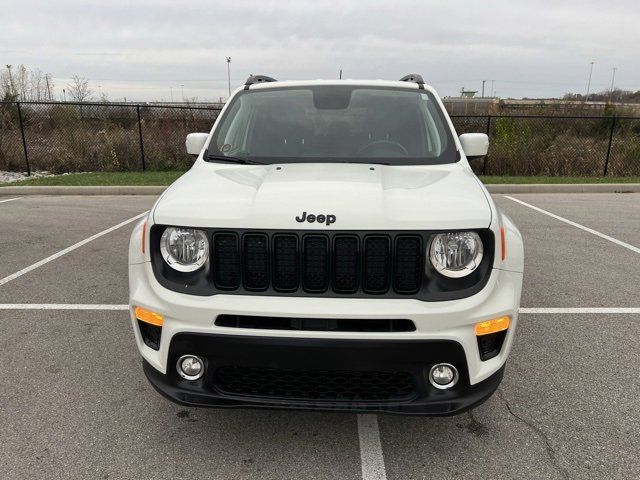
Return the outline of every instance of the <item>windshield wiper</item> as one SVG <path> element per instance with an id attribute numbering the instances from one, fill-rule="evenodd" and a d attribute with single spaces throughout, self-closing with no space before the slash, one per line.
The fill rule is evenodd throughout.
<path id="1" fill-rule="evenodd" d="M 253 164 L 266 165 L 266 163 L 248 159 L 244 158 L 229 156 L 211 154 L 207 156 L 207 161 L 213 161 L 233 163 L 244 164 Z"/>

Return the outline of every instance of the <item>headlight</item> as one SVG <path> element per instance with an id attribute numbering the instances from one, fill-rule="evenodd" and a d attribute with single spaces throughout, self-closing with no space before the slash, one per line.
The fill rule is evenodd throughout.
<path id="1" fill-rule="evenodd" d="M 181 272 L 192 272 L 198 269 L 207 261 L 209 253 L 209 243 L 204 232 L 200 230 L 184 228 L 168 227 L 163 233 L 160 240 L 160 247 L 161 253 L 166 263 L 174 269 Z"/>
<path id="2" fill-rule="evenodd" d="M 429 257 L 434 268 L 442 275 L 452 278 L 459 278 L 470 274 L 478 267 L 483 257 L 483 244 L 478 234 L 474 232 L 452 232 L 434 235 L 429 248 Z"/>

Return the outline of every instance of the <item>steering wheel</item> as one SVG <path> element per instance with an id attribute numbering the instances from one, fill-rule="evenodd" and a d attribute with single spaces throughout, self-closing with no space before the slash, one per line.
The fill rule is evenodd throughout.
<path id="1" fill-rule="evenodd" d="M 408 151 L 403 145 L 398 142 L 390 140 L 380 139 L 368 143 L 360 148 L 357 152 L 357 155 L 363 155 L 369 150 L 373 147 L 380 145 L 384 145 L 389 146 L 394 148 L 401 153 L 406 156 L 408 156 Z"/>

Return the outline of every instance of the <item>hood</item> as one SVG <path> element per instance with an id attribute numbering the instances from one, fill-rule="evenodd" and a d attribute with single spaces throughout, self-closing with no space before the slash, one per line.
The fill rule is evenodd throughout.
<path id="1" fill-rule="evenodd" d="M 154 223 L 194 227 L 333 230 L 413 230 L 487 228 L 491 221 L 491 209 L 482 187 L 469 169 L 460 164 L 425 166 L 390 166 L 363 164 L 334 164 L 227 165 L 198 161 L 194 167 L 165 191 L 154 209 Z M 320 217 L 321 223 L 309 221 Z"/>

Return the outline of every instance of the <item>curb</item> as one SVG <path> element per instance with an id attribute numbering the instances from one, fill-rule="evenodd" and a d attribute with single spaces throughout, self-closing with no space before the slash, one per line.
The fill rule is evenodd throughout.
<path id="1" fill-rule="evenodd" d="M 597 184 L 592 184 L 487 184 L 486 187 L 490 193 L 585 193 L 636 193 L 640 192 L 640 183 L 626 183 Z"/>
<path id="2" fill-rule="evenodd" d="M 128 185 L 126 186 L 16 186 L 0 187 L 0 195 L 160 195 L 168 186 L 136 186 Z"/>
<path id="3" fill-rule="evenodd" d="M 164 186 L 16 186 L 14 187 L 0 187 L 0 195 L 89 195 L 159 195 L 168 187 Z M 490 193 L 502 194 L 511 193 L 515 194 L 520 193 L 640 193 L 640 183 L 616 183 L 612 184 L 489 184 L 485 185 Z"/>

